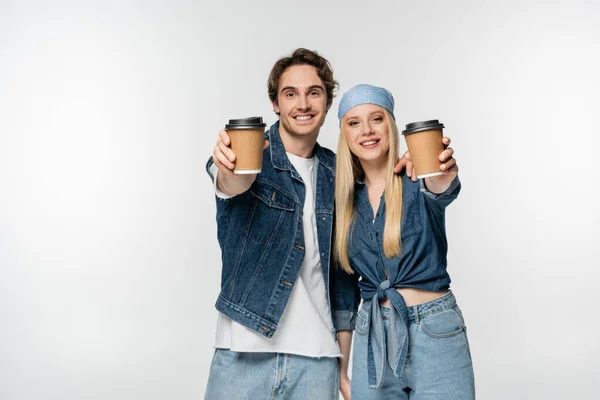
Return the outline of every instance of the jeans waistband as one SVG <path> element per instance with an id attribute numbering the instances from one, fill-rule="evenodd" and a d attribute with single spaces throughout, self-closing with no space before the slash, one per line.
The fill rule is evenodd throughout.
<path id="1" fill-rule="evenodd" d="M 456 300 L 452 292 L 450 291 L 439 298 L 420 304 L 411 306 L 407 306 L 409 320 L 416 320 L 428 315 L 440 312 L 453 307 L 456 305 Z M 390 308 L 380 305 L 383 319 L 386 320 L 389 318 Z"/>

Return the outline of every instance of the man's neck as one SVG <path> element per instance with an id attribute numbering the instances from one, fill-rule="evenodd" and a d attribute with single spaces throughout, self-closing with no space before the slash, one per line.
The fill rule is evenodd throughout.
<path id="1" fill-rule="evenodd" d="M 306 158 L 312 158 L 314 149 L 317 139 L 318 133 L 314 135 L 306 136 L 302 137 L 298 136 L 293 136 L 289 134 L 280 126 L 280 137 L 284 146 L 286 152 L 293 154 L 299 157 Z"/>

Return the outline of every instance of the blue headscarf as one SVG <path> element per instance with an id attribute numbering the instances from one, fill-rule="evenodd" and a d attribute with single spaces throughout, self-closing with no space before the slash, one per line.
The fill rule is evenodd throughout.
<path id="1" fill-rule="evenodd" d="M 374 104 L 385 108 L 395 120 L 394 111 L 394 100 L 392 94 L 386 89 L 366 84 L 359 84 L 350 89 L 343 95 L 339 104 L 338 115 L 340 123 L 345 114 L 354 107 L 363 104 Z"/>

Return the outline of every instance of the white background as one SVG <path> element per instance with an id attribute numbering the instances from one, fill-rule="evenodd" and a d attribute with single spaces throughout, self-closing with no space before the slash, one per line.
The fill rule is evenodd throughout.
<path id="1" fill-rule="evenodd" d="M 266 93 L 266 79 L 273 63 L 299 46 L 317 50 L 332 62 L 342 92 L 359 83 L 382 85 L 394 92 L 399 126 L 415 120 L 440 118 L 453 141 L 464 190 L 448 211 L 449 265 L 453 289 L 466 316 L 480 399 L 596 399 L 599 391 L 598 304 L 600 215 L 594 188 L 598 185 L 600 57 L 600 3 L 592 1 L 271 1 L 21 2 L 1 0 L 0 5 L 0 398 L 4 400 L 39 399 L 197 399 L 203 396 L 211 357 L 216 315 L 214 306 L 220 283 L 220 254 L 216 239 L 213 189 L 203 167 L 226 120 L 261 114 L 269 124 L 276 120 Z M 320 144 L 336 149 L 338 96 L 321 132 Z"/>

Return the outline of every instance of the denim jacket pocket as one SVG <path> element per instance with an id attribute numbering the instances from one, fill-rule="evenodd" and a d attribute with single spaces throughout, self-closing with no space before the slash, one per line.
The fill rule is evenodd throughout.
<path id="1" fill-rule="evenodd" d="M 294 211 L 294 199 L 290 196 L 286 194 L 278 188 L 267 181 L 257 179 L 256 183 L 252 186 L 251 191 L 252 194 L 270 208 L 274 208 L 287 211 Z"/>
<path id="2" fill-rule="evenodd" d="M 293 238 L 296 226 L 294 216 L 295 203 L 293 198 L 275 186 L 265 181 L 261 181 L 257 180 L 250 191 L 254 199 L 254 203 L 249 224 L 246 231 L 253 242 L 262 244 L 269 243 L 276 243 Z"/>
<path id="3" fill-rule="evenodd" d="M 465 330 L 465 324 L 459 309 L 458 306 L 454 306 L 454 307 L 438 312 L 425 316 L 420 322 L 421 328 L 427 335 L 433 338 L 446 338 L 456 336 L 464 332 Z"/>

